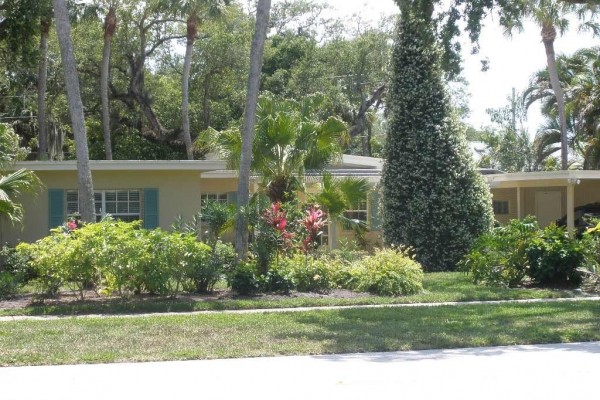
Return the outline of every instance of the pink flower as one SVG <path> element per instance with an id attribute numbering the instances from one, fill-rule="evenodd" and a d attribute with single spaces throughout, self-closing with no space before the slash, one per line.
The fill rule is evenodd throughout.
<path id="1" fill-rule="evenodd" d="M 76 221 L 75 220 L 71 220 L 67 222 L 67 226 L 70 231 L 76 230 L 78 227 L 78 225 Z"/>

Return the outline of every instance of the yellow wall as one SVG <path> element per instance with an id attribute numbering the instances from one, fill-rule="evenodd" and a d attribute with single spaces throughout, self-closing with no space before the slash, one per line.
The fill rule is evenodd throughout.
<path id="1" fill-rule="evenodd" d="M 600 202 L 600 182 L 593 180 L 583 180 L 580 184 L 575 186 L 575 206 L 587 205 L 585 204 Z"/>
<path id="2" fill-rule="evenodd" d="M 200 201 L 201 187 L 204 183 L 199 178 L 199 172 L 195 171 L 92 171 L 94 190 L 159 188 L 159 226 L 164 229 L 169 229 L 177 216 L 181 214 L 187 221 L 200 210 Z M 13 228 L 4 221 L 2 229 L 2 241 L 14 244 L 19 241 L 34 241 L 47 235 L 49 219 L 48 189 L 56 189 L 77 190 L 77 178 L 76 171 L 38 171 L 36 173 L 44 185 L 35 198 L 29 195 L 23 197 L 22 201 L 25 211 L 23 229 L 17 227 Z M 215 186 L 216 182 L 207 186 Z"/>
<path id="3" fill-rule="evenodd" d="M 504 188 L 502 189 L 491 189 L 493 200 L 500 201 L 508 201 L 508 209 L 509 213 L 505 215 L 495 215 L 495 218 L 499 223 L 504 224 L 508 223 L 512 219 L 518 218 L 517 190 L 516 188 L 512 188 L 508 189 Z"/>

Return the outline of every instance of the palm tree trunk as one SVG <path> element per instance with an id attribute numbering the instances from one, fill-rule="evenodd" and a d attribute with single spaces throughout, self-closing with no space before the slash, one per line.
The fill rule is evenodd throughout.
<path id="1" fill-rule="evenodd" d="M 188 160 L 193 160 L 193 152 L 190 129 L 189 114 L 189 81 L 193 48 L 197 31 L 198 17 L 193 13 L 191 13 L 187 21 L 187 42 L 182 81 L 182 134 L 186 150 Z"/>
<path id="2" fill-rule="evenodd" d="M 78 75 L 71 37 L 71 30 L 65 0 L 53 0 L 54 12 L 63 68 L 72 127 L 75 141 L 78 177 L 79 208 L 83 222 L 95 222 L 94 196 L 91 171 L 89 163 L 89 156 L 82 100 L 80 92 Z"/>
<path id="3" fill-rule="evenodd" d="M 41 25 L 41 33 L 39 49 L 40 54 L 38 74 L 37 96 L 38 110 L 37 123 L 38 121 L 38 160 L 44 160 L 48 158 L 48 136 L 46 112 L 47 69 L 48 63 L 48 38 L 50 26 L 50 19 L 42 16 Z"/>
<path id="4" fill-rule="evenodd" d="M 111 6 L 105 19 L 104 32 L 104 42 L 102 63 L 100 84 L 102 108 L 102 122 L 105 153 L 106 160 L 112 160 L 112 149 L 110 123 L 110 106 L 108 92 L 108 84 L 110 72 L 110 60 L 112 39 L 115 31 L 117 22 L 115 6 Z"/>
<path id="5" fill-rule="evenodd" d="M 545 48 L 547 60 L 547 67 L 551 83 L 557 102 L 559 121 L 561 136 L 561 170 L 568 170 L 568 154 L 567 131 L 565 108 L 564 92 L 558 76 L 554 46 L 554 41 L 556 37 L 556 30 L 552 24 L 545 24 L 542 28 L 541 35 Z"/>
<path id="6" fill-rule="evenodd" d="M 239 260 L 246 260 L 248 245 L 248 223 L 246 215 L 242 211 L 249 203 L 249 184 L 253 142 L 261 72 L 263 61 L 264 46 L 268 27 L 271 5 L 271 0 L 258 0 L 256 15 L 256 29 L 253 38 L 250 57 L 250 70 L 247 85 L 247 93 L 242 134 L 242 148 L 237 192 L 238 212 L 236 224 L 236 248 Z"/>

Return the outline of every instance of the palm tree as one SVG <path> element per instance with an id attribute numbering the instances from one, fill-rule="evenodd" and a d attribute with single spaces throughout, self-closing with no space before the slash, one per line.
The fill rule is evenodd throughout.
<path id="1" fill-rule="evenodd" d="M 256 27 L 252 42 L 250 57 L 250 68 L 247 85 L 246 101 L 242 134 L 242 143 L 240 159 L 237 194 L 238 209 L 243 209 L 247 207 L 249 200 L 249 184 L 256 116 L 255 114 L 257 106 L 264 49 L 271 7 L 271 0 L 258 0 L 256 12 Z M 248 221 L 243 212 L 239 212 L 236 224 L 236 248 L 239 259 L 245 260 L 248 248 Z"/>
<path id="2" fill-rule="evenodd" d="M 570 57 L 560 56 L 557 60 L 558 75 L 565 92 L 565 110 L 569 140 L 569 144 L 575 153 L 583 157 L 583 169 L 592 169 L 600 167 L 596 161 L 598 152 L 597 142 L 600 131 L 597 116 L 600 111 L 600 48 L 580 49 Z M 552 91 L 548 71 L 544 70 L 536 73 L 525 93 L 524 102 L 527 107 L 536 102 L 541 102 L 542 114 L 546 116 L 549 122 L 540 129 L 538 140 L 541 160 L 550 154 L 552 148 L 558 151 L 559 147 L 550 147 L 560 142 L 560 130 L 556 120 L 558 115 L 556 99 Z"/>
<path id="3" fill-rule="evenodd" d="M 340 119 L 333 117 L 322 119 L 317 115 L 324 100 L 322 95 L 305 97 L 302 101 L 280 100 L 270 96 L 260 97 L 257 109 L 257 121 L 253 149 L 253 157 L 250 169 L 260 177 L 262 188 L 272 203 L 292 200 L 295 192 L 303 190 L 306 172 L 321 172 L 327 166 L 341 159 L 344 146 L 350 141 L 346 126 Z M 230 130 L 214 134 L 217 149 L 222 157 L 227 160 L 230 168 L 234 169 L 240 167 L 241 137 L 237 131 Z"/>
<path id="4" fill-rule="evenodd" d="M 40 184 L 38 178 L 32 171 L 21 169 L 0 177 L 0 218 L 10 220 L 13 224 L 22 222 L 23 210 L 21 204 L 15 200 L 21 193 L 34 191 Z"/>
<path id="5" fill-rule="evenodd" d="M 80 91 L 78 75 L 71 37 L 71 29 L 66 5 L 64 0 L 53 0 L 56 28 L 60 47 L 70 115 L 75 142 L 78 174 L 79 206 L 82 220 L 86 222 L 95 222 L 94 196 L 92 178 L 89 162 L 89 155 L 83 108 Z"/>
<path id="6" fill-rule="evenodd" d="M 117 27 L 116 2 L 111 0 L 108 4 L 108 10 L 105 18 L 104 27 L 104 39 L 102 63 L 101 69 L 100 86 L 102 109 L 102 121 L 105 155 L 106 160 L 112 160 L 112 147 L 111 140 L 110 117 L 109 88 L 110 62 L 111 49 L 113 37 Z"/>
<path id="7" fill-rule="evenodd" d="M 47 3 L 43 3 L 40 20 L 40 36 L 39 53 L 38 76 L 37 94 L 38 110 L 37 123 L 38 121 L 38 159 L 42 160 L 48 158 L 48 136 L 46 112 L 47 69 L 48 67 L 48 39 L 51 23 L 51 11 L 50 7 L 44 7 Z"/>
<path id="8" fill-rule="evenodd" d="M 541 37 L 545 48 L 547 61 L 547 68 L 552 89 L 556 100 L 559 124 L 561 135 L 561 166 L 564 171 L 568 168 L 567 122 L 565 110 L 565 104 L 563 88 L 559 79 L 554 46 L 554 43 L 558 33 L 563 34 L 568 27 L 569 22 L 567 17 L 575 13 L 579 16 L 583 16 L 586 10 L 593 10 L 589 5 L 578 5 L 559 0 L 523 0 L 521 4 L 521 17 L 525 18 L 530 17 L 541 29 Z M 521 21 L 512 20 L 508 21 L 505 18 L 504 23 L 509 33 L 515 28 L 521 30 L 522 26 Z"/>
<path id="9" fill-rule="evenodd" d="M 357 219 L 348 218 L 345 214 L 346 210 L 353 209 L 355 205 L 366 200 L 371 187 L 367 179 L 361 178 L 360 179 L 348 177 L 339 179 L 334 178 L 329 172 L 322 173 L 322 188 L 320 192 L 310 197 L 311 201 L 317 204 L 326 212 L 329 219 L 340 224 L 345 229 L 354 230 L 358 235 L 367 231 L 367 226 L 365 222 Z"/>
<path id="10" fill-rule="evenodd" d="M 231 0 L 185 0 L 182 5 L 182 10 L 187 16 L 186 24 L 187 28 L 186 39 L 187 39 L 182 80 L 182 134 L 186 149 L 187 158 L 193 161 L 193 149 L 190 130 L 189 113 L 189 81 L 193 48 L 198 31 L 198 24 L 203 13 L 212 16 L 221 15 L 225 6 L 229 4 Z"/>

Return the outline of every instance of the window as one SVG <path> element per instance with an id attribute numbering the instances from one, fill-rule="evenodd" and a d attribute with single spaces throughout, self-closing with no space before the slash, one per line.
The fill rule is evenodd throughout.
<path id="1" fill-rule="evenodd" d="M 205 194 L 201 194 L 201 203 L 202 205 L 209 201 L 215 201 L 223 204 L 227 204 L 228 198 L 227 193 L 209 193 Z"/>
<path id="2" fill-rule="evenodd" d="M 345 211 L 344 214 L 345 217 L 353 220 L 357 220 L 365 223 L 366 224 L 368 220 L 367 202 L 366 198 L 363 200 L 359 201 L 353 205 L 351 209 Z"/>
<path id="3" fill-rule="evenodd" d="M 141 219 L 141 201 L 140 190 L 106 190 L 102 191 L 95 191 L 94 196 L 95 204 L 96 220 L 99 221 L 104 217 L 109 214 L 115 218 L 124 221 L 129 222 Z M 66 195 L 67 205 L 67 215 L 70 216 L 79 212 L 78 191 L 67 191 Z"/>
<path id="4" fill-rule="evenodd" d="M 505 215 L 509 214 L 509 202 L 507 201 L 500 201 L 494 200 L 493 203 L 493 210 L 494 214 L 499 215 Z"/>
<path id="5" fill-rule="evenodd" d="M 329 223 L 326 223 L 323 227 L 319 236 L 319 245 L 327 247 L 329 244 Z"/>

